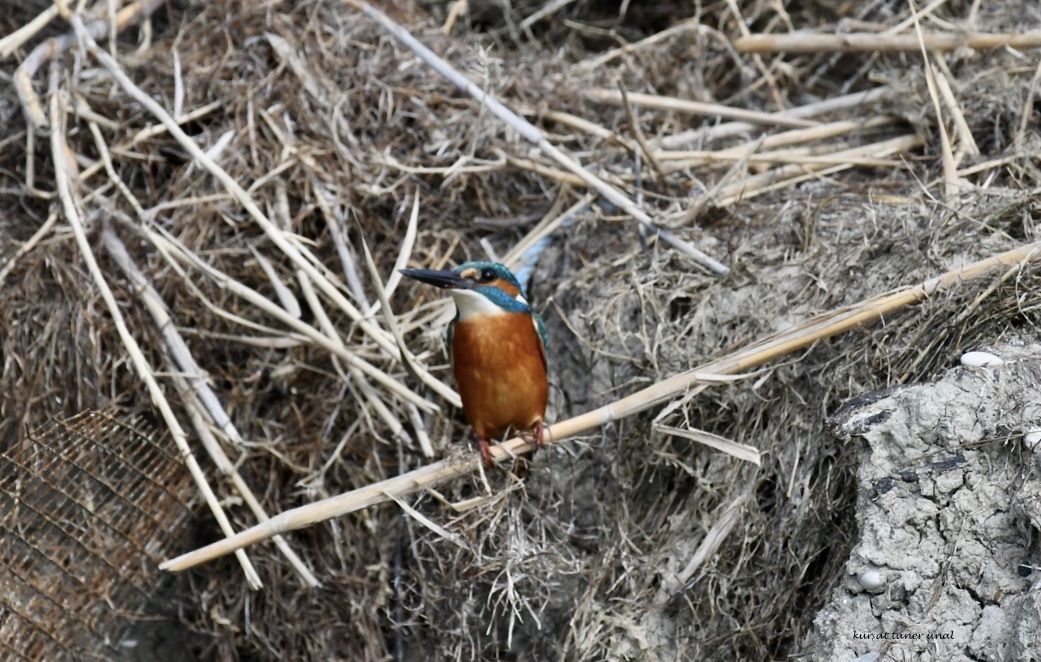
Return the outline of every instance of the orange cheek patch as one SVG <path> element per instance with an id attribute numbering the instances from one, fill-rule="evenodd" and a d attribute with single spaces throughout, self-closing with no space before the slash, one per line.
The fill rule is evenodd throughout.
<path id="1" fill-rule="evenodd" d="M 519 288 L 518 288 L 511 283 L 501 279 L 497 279 L 489 283 L 489 285 L 493 286 L 507 293 L 511 297 L 515 298 L 520 292 Z"/>

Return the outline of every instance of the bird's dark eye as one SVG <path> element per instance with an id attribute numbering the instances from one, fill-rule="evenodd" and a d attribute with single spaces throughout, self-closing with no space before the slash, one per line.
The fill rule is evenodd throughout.
<path id="1" fill-rule="evenodd" d="M 480 278 L 481 282 L 490 282 L 496 280 L 497 276 L 494 270 L 490 268 L 486 268 L 481 271 Z"/>

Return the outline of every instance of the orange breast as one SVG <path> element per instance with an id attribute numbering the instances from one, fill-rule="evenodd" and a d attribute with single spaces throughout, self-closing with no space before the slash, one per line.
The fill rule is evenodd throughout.
<path id="1" fill-rule="evenodd" d="M 526 431 L 543 419 L 548 399 L 548 383 L 542 349 L 530 316 L 522 313 L 480 317 L 458 322 L 453 330 L 452 349 L 454 370 L 465 414 L 481 439 L 500 439 L 511 426 L 517 430 Z"/>

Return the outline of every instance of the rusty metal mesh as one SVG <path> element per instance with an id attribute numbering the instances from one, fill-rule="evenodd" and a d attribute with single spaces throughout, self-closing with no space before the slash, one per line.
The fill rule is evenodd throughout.
<path id="1" fill-rule="evenodd" d="M 166 450 L 163 437 L 139 418 L 123 422 L 108 414 L 90 410 L 63 422 L 56 421 L 29 435 L 23 445 L 0 453 L 0 657 L 36 660 L 101 655 L 113 650 L 135 617 L 141 619 L 159 581 L 156 563 L 182 549 L 184 532 L 190 515 L 185 502 L 191 486 L 179 458 Z"/>

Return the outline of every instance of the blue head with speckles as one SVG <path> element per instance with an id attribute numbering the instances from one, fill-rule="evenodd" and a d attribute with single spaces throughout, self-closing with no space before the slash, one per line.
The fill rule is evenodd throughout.
<path id="1" fill-rule="evenodd" d="M 545 343 L 545 328 L 540 317 L 530 308 L 523 294 L 518 280 L 510 270 L 500 263 L 482 261 L 466 262 L 449 271 L 414 269 L 403 269 L 402 273 L 409 277 L 443 289 L 448 289 L 454 300 L 458 311 L 457 320 L 466 320 L 483 316 L 522 313 L 532 315 L 537 331 Z"/>
<path id="2" fill-rule="evenodd" d="M 506 267 L 499 263 L 480 261 L 466 262 L 452 270 L 454 274 L 470 283 L 469 290 L 480 294 L 505 311 L 510 312 L 527 312 L 531 311 L 523 294 L 519 283 L 513 273 Z M 464 313 L 463 306 L 460 306 L 460 314 Z M 458 305 L 460 297 L 454 297 Z"/>

